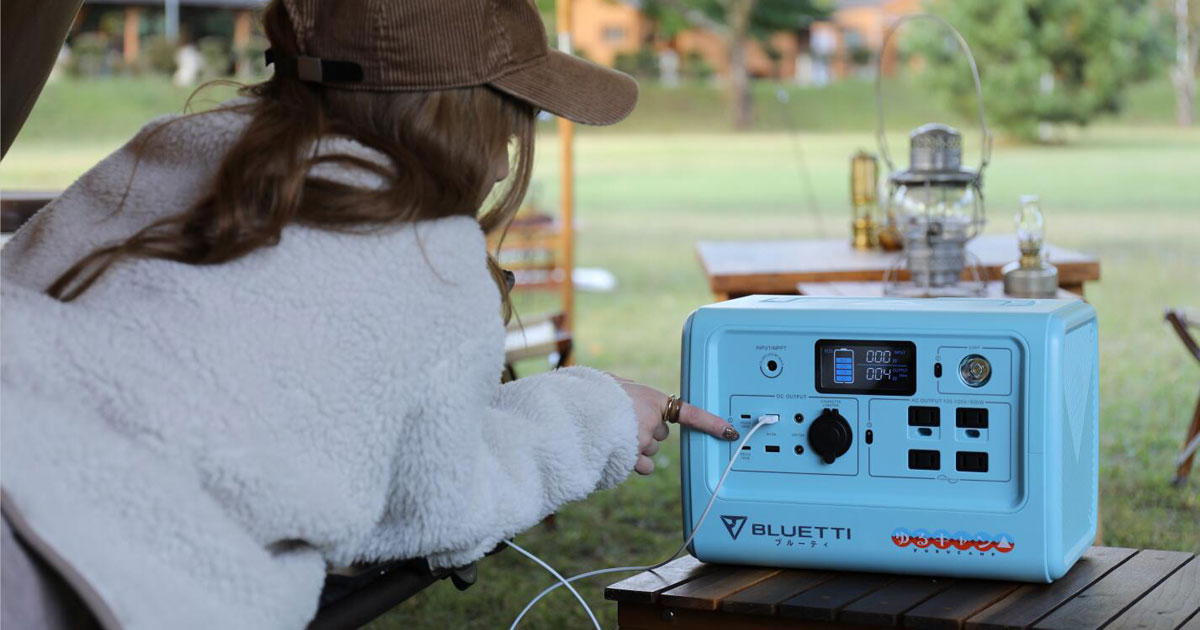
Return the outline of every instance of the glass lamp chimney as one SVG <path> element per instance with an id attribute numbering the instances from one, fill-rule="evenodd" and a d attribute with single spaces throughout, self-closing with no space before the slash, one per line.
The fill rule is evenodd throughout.
<path id="1" fill-rule="evenodd" d="M 1020 198 L 1020 209 L 1015 217 L 1019 247 L 1021 254 L 1021 266 L 1025 268 L 1035 268 L 1040 265 L 1042 258 L 1042 250 L 1044 242 L 1044 216 L 1040 209 L 1040 201 L 1036 195 L 1025 195 Z"/>
<path id="2" fill-rule="evenodd" d="M 1005 292 L 1008 296 L 1028 298 L 1052 298 L 1058 295 L 1058 270 L 1046 260 L 1043 254 L 1045 230 L 1045 221 L 1037 195 L 1025 195 L 1020 198 L 1020 209 L 1015 216 L 1020 259 L 1005 266 L 1002 271 L 1003 275 Z"/>

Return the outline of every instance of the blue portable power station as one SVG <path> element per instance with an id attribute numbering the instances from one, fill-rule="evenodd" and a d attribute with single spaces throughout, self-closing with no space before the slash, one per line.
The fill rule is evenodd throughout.
<path id="1" fill-rule="evenodd" d="M 731 458 L 736 461 L 689 549 L 705 562 L 990 578 L 1045 582 L 1062 577 L 1094 540 L 1097 526 L 1098 457 L 1098 348 L 1095 310 L 1080 300 L 827 298 L 791 296 L 751 296 L 700 308 L 689 317 L 683 333 L 681 393 L 686 401 L 730 420 L 744 435 L 765 415 L 778 415 L 778 422 L 762 426 L 743 447 L 686 429 L 681 437 L 684 535 L 690 536 Z"/>

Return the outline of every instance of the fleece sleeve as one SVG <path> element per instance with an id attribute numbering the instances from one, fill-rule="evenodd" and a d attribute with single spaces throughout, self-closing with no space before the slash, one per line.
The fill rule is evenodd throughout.
<path id="1" fill-rule="evenodd" d="M 435 567 L 459 566 L 480 558 L 503 540 L 535 525 L 562 505 L 624 481 L 637 459 L 637 426 L 631 400 L 611 376 L 587 367 L 570 367 L 504 384 L 485 387 L 473 382 L 471 368 L 449 372 L 443 364 L 432 368 L 429 407 L 412 427 L 412 443 L 404 447 L 389 510 L 396 520 L 374 539 L 377 544 L 398 545 L 371 555 L 427 557 Z"/>

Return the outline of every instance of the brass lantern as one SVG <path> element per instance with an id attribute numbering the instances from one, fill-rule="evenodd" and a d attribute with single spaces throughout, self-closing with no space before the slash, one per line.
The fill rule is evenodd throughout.
<path id="1" fill-rule="evenodd" d="M 887 145 L 881 84 L 881 65 L 877 67 L 876 92 L 879 121 L 877 136 L 881 153 L 889 169 L 886 209 L 903 243 L 903 252 L 885 275 L 885 293 L 889 295 L 922 296 L 959 296 L 982 295 L 986 293 L 986 277 L 966 247 L 968 242 L 982 231 L 986 220 L 982 184 L 983 172 L 990 158 L 991 138 L 984 115 L 982 93 L 977 67 L 969 47 L 957 30 L 942 18 L 924 13 L 903 17 L 888 31 L 881 52 L 898 28 L 909 19 L 926 18 L 936 20 L 951 31 L 969 60 L 979 103 L 979 121 L 983 136 L 980 166 L 973 170 L 962 165 L 962 135 L 957 129 L 941 123 L 929 123 L 910 132 L 909 168 L 897 171 L 892 161 Z M 971 282 L 961 283 L 965 269 Z M 905 271 L 909 281 L 901 281 Z"/>
<path id="2" fill-rule="evenodd" d="M 851 207 L 852 211 L 851 234 L 851 244 L 855 249 L 866 250 L 876 246 L 876 221 L 878 189 L 878 162 L 875 156 L 860 150 L 851 157 Z"/>

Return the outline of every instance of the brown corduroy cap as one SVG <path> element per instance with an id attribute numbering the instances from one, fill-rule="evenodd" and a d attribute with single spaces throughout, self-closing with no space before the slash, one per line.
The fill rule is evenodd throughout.
<path id="1" fill-rule="evenodd" d="M 614 124 L 629 115 L 637 101 L 637 83 L 628 75 L 549 48 L 544 25 L 532 0 L 282 0 L 297 34 L 300 57 L 292 59 L 268 56 L 278 72 L 295 73 L 299 78 L 338 88 L 383 91 L 433 90 L 482 85 L 489 85 L 544 110 L 580 123 L 601 125 Z"/>

